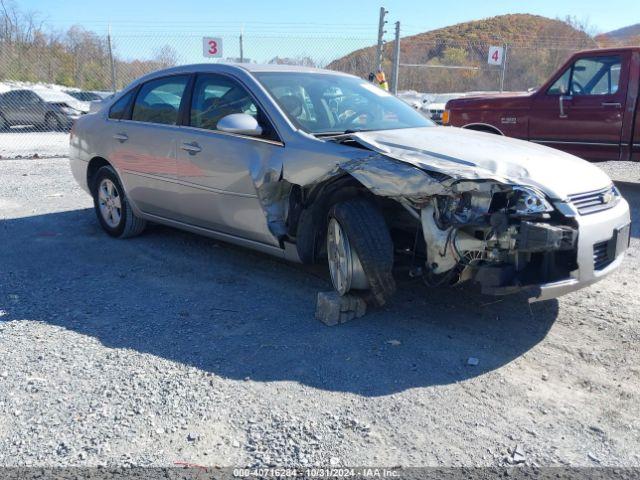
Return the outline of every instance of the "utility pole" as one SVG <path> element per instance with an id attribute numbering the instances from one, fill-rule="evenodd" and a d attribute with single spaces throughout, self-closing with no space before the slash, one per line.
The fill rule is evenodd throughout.
<path id="1" fill-rule="evenodd" d="M 395 22 L 395 40 L 394 57 L 392 75 L 392 93 L 397 95 L 399 78 L 400 54 L 400 21 Z"/>
<path id="2" fill-rule="evenodd" d="M 508 44 L 504 44 L 504 50 L 503 59 L 500 78 L 500 92 L 503 92 L 504 88 L 504 84 L 506 71 L 507 57 Z"/>
<path id="3" fill-rule="evenodd" d="M 110 64 L 111 86 L 113 93 L 117 92 L 116 91 L 116 85 L 115 64 L 113 54 L 112 44 L 111 37 L 111 28 L 108 24 L 107 44 L 108 42 L 108 52 Z"/>
<path id="4" fill-rule="evenodd" d="M 375 71 L 378 71 L 382 69 L 383 55 L 383 45 L 384 41 L 383 39 L 385 32 L 384 27 L 386 23 L 385 16 L 389 13 L 384 7 L 380 7 L 379 22 L 378 34 L 376 63 L 376 67 Z"/>
<path id="5" fill-rule="evenodd" d="M 243 46 L 243 27 L 242 25 L 239 39 L 239 45 L 240 59 L 240 63 L 243 63 L 244 61 Z"/>

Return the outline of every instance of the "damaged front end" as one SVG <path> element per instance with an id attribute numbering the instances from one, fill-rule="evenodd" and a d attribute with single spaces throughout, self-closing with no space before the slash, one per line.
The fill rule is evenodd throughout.
<path id="1" fill-rule="evenodd" d="M 428 283 L 437 284 L 474 280 L 481 285 L 484 294 L 506 294 L 528 289 L 535 290 L 537 285 L 568 278 L 573 270 L 577 269 L 577 226 L 571 219 L 557 212 L 541 193 L 530 188 L 488 181 L 480 182 L 461 181 L 453 184 L 447 195 L 434 195 L 426 205 L 419 206 L 421 227 L 426 246 L 425 277 Z"/>
<path id="2" fill-rule="evenodd" d="M 256 168 L 252 175 L 272 233 L 282 245 L 294 244 L 300 261 L 310 263 L 323 256 L 323 234 L 329 205 L 349 197 L 366 195 L 375 200 L 386 219 L 397 252 L 410 259 L 409 275 L 421 275 L 429 286 L 450 285 L 473 280 L 480 285 L 483 293 L 499 295 L 524 291 L 531 300 L 537 298 L 543 285 L 572 278 L 578 268 L 578 224 L 573 210 L 564 203 L 552 202 L 535 186 L 526 184 L 527 172 L 523 167 L 488 170 L 460 159 L 428 151 L 379 143 L 362 134 L 348 134 L 329 139 L 332 144 L 352 149 L 339 151 L 345 155 L 330 168 L 328 162 L 308 158 L 295 170 L 283 168 L 277 163 Z M 339 181 L 345 179 L 355 180 L 357 184 Z"/>
<path id="3" fill-rule="evenodd" d="M 491 176 L 482 177 L 482 172 L 475 171 L 476 179 L 463 178 L 468 165 L 451 172 L 441 169 L 428 170 L 421 165 L 380 152 L 366 158 L 343 163 L 340 168 L 355 178 L 377 196 L 395 200 L 410 214 L 422 240 L 407 249 L 414 259 L 421 258 L 424 263 L 418 267 L 428 285 L 449 285 L 466 281 L 475 281 L 480 285 L 483 293 L 498 295 L 526 291 L 531 298 L 536 298 L 540 285 L 569 278 L 577 268 L 577 248 L 578 226 L 570 211 L 561 213 L 548 201 L 545 195 L 534 187 L 516 184 L 503 177 Z"/>

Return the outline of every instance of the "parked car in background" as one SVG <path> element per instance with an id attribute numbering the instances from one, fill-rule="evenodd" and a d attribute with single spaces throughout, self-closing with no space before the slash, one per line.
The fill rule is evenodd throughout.
<path id="1" fill-rule="evenodd" d="M 419 109 L 424 112 L 437 124 L 442 125 L 442 117 L 447 101 L 465 96 L 465 93 L 447 93 L 445 94 L 436 94 L 425 98 Z"/>
<path id="2" fill-rule="evenodd" d="M 403 101 L 408 104 L 413 108 L 417 110 L 421 108 L 423 101 L 424 95 L 414 90 L 406 90 L 404 91 L 400 91 L 395 95 Z"/>
<path id="3" fill-rule="evenodd" d="M 431 119 L 437 124 L 442 124 L 442 116 L 447 101 L 453 99 L 462 97 L 468 94 L 463 93 L 442 93 L 438 94 L 428 93 L 420 93 L 413 91 L 402 91 L 397 96 L 403 101 L 422 113 L 426 116 Z"/>
<path id="4" fill-rule="evenodd" d="M 640 160 L 640 110 L 639 106 L 640 72 L 640 47 L 617 48 L 583 51 L 575 54 L 539 88 L 530 92 L 473 96 L 452 100 L 447 103 L 443 124 L 514 137 L 554 147 L 590 160 Z"/>
<path id="5" fill-rule="evenodd" d="M 78 100 L 85 102 L 98 101 L 103 99 L 104 97 L 100 95 L 96 92 L 91 91 L 75 90 L 66 90 L 64 92 Z"/>
<path id="6" fill-rule="evenodd" d="M 440 127 L 391 94 L 360 78 L 332 71 L 282 65 L 206 64 L 176 67 L 149 74 L 128 86 L 97 113 L 80 117 L 70 135 L 70 164 L 74 177 L 93 198 L 98 221 L 110 236 L 123 238 L 141 234 L 147 221 L 165 224 L 304 263 L 326 262 L 337 293 L 361 292 L 378 305 L 384 304 L 395 291 L 394 262 L 409 262 L 429 285 L 451 285 L 473 279 L 488 294 L 524 293 L 532 300 L 549 299 L 583 287 L 603 278 L 620 266 L 629 241 L 630 208 L 604 172 L 579 158 L 540 145 L 467 130 Z"/>
<path id="7" fill-rule="evenodd" d="M 90 102 L 89 109 L 89 113 L 96 113 L 108 103 L 108 100 L 112 98 L 115 94 L 111 92 L 95 92 L 101 97 L 98 99 Z"/>
<path id="8" fill-rule="evenodd" d="M 0 128 L 6 129 L 16 125 L 29 125 L 48 130 L 58 130 L 69 129 L 74 121 L 89 110 L 88 103 L 79 101 L 63 92 L 56 90 L 43 88 L 41 89 L 21 89 L 11 90 L 0 95 Z"/>

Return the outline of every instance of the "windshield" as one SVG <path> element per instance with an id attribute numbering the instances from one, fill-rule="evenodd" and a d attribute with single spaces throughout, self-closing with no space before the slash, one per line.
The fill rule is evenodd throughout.
<path id="1" fill-rule="evenodd" d="M 435 125 L 404 102 L 369 82 L 353 77 L 320 73 L 278 72 L 259 72 L 254 74 L 275 99 L 292 122 L 302 129 L 313 134 L 338 134 L 347 132 L 396 129 L 431 126 Z"/>

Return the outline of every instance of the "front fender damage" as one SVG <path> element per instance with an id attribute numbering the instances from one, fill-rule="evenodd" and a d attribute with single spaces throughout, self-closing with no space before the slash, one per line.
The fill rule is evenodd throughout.
<path id="1" fill-rule="evenodd" d="M 450 190 L 454 179 L 439 174 L 439 179 L 419 168 L 380 154 L 375 153 L 337 163 L 325 173 L 318 176 L 308 183 L 299 186 L 303 188 L 310 188 L 325 181 L 347 173 L 375 195 L 413 204 L 422 204 L 435 195 L 442 195 Z M 271 165 L 267 164 L 257 164 L 250 172 L 261 206 L 265 215 L 270 232 L 281 242 L 285 240 L 287 235 L 287 218 L 289 211 L 289 198 L 296 179 L 288 179 L 286 170 L 282 164 Z"/>
<path id="2" fill-rule="evenodd" d="M 370 190 L 374 195 L 391 198 L 400 201 L 408 201 L 418 204 L 425 202 L 434 195 L 443 195 L 450 187 L 452 182 L 451 178 L 439 180 L 419 168 L 390 158 L 380 154 L 376 154 L 365 158 L 349 161 L 340 165 L 339 169 L 349 174 Z"/>
<path id="3" fill-rule="evenodd" d="M 459 159 L 431 158 L 431 153 L 423 151 L 402 152 L 387 144 L 389 152 L 375 151 L 375 147 L 352 135 L 334 141 L 342 145 L 346 141 L 359 144 L 344 160 L 335 162 L 335 156 L 326 158 L 319 164 L 313 163 L 313 175 L 309 175 L 310 168 L 305 167 L 291 172 L 281 163 L 260 165 L 251 172 L 258 198 L 266 216 L 268 228 L 281 244 L 296 243 L 296 229 L 291 227 L 291 208 L 298 198 L 291 195 L 293 189 L 309 192 L 326 181 L 349 175 L 375 196 L 397 201 L 399 208 L 410 211 L 413 218 L 413 236 L 421 235 L 422 246 L 414 245 L 413 258 L 423 258 L 425 282 L 439 285 L 472 279 L 481 284 L 484 292 L 498 294 L 530 289 L 537 284 L 569 278 L 576 267 L 576 251 L 577 229 L 571 218 L 552 210 L 533 211 L 522 206 L 536 192 L 506 178 L 482 169 L 476 169 Z M 311 208 L 303 194 L 299 209 Z M 313 217 L 310 228 L 316 228 L 322 217 Z"/>

